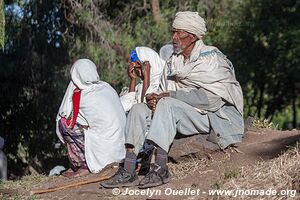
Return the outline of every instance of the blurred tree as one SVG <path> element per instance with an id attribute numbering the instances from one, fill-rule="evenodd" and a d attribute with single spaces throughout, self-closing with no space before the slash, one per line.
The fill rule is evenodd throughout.
<path id="1" fill-rule="evenodd" d="M 2 49 L 4 48 L 5 32 L 5 19 L 4 8 L 4 4 L 3 0 L 0 0 L 0 45 Z"/>
<path id="2" fill-rule="evenodd" d="M 54 130 L 54 125 L 56 112 L 59 102 L 57 97 L 62 95 L 64 86 L 66 82 L 58 72 L 61 69 L 57 66 L 65 65 L 67 58 L 60 33 L 60 29 L 62 17 L 59 0 L 55 1 L 11 1 L 5 2 L 6 18 L 7 25 L 6 32 L 6 41 L 4 52 L 0 53 L 0 79 L 5 80 L 0 86 L 1 92 L 0 107 L 1 113 L 0 128 L 0 132 L 6 140 L 5 150 L 8 154 L 9 164 L 9 170 L 19 175 L 26 173 L 34 169 L 41 171 L 42 168 L 46 166 L 43 162 L 48 158 L 53 156 L 54 143 L 57 139 Z"/>
<path id="3" fill-rule="evenodd" d="M 154 18 L 154 21 L 157 23 L 159 23 L 161 19 L 160 8 L 159 0 L 151 0 L 152 13 Z"/>
<path id="4" fill-rule="evenodd" d="M 300 19 L 300 9 L 299 11 L 300 2 L 291 0 L 283 1 L 278 0 L 272 1 L 254 0 L 256 1 L 246 1 L 242 7 L 241 24 L 236 31 L 233 38 L 231 51 L 234 55 L 234 61 L 239 67 L 238 73 L 242 79 L 246 103 L 246 114 L 256 114 L 260 117 L 271 119 L 276 111 L 280 111 L 287 106 L 293 104 L 295 113 L 294 126 L 296 125 L 296 99 L 299 98 L 299 86 L 300 78 L 299 74 L 300 66 L 299 60 L 300 54 L 300 25 L 295 19 Z"/>

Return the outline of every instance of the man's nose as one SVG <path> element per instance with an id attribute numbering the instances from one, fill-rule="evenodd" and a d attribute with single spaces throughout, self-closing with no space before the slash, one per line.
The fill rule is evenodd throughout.
<path id="1" fill-rule="evenodd" d="M 172 39 L 173 41 L 177 39 L 178 39 L 177 33 L 175 31 L 172 35 Z"/>

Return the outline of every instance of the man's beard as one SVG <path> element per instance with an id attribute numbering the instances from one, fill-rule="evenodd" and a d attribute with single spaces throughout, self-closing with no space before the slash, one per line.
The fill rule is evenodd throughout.
<path id="1" fill-rule="evenodd" d="M 193 40 L 195 41 L 192 41 L 188 44 L 184 46 L 179 46 L 181 47 L 177 46 L 176 49 L 173 44 L 173 50 L 174 54 L 178 55 L 181 54 L 182 54 L 182 52 L 196 42 L 198 40 Z"/>
<path id="2" fill-rule="evenodd" d="M 185 48 L 179 47 L 175 47 L 177 48 L 173 48 L 173 53 L 178 55 L 182 53 L 184 49 Z M 173 45 L 173 47 L 174 47 L 174 46 Z"/>

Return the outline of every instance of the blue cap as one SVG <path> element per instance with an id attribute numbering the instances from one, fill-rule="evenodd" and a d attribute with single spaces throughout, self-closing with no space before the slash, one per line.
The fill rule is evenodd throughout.
<path id="1" fill-rule="evenodd" d="M 134 62 L 138 61 L 139 59 L 137 54 L 136 49 L 135 49 L 131 51 L 131 61 Z"/>

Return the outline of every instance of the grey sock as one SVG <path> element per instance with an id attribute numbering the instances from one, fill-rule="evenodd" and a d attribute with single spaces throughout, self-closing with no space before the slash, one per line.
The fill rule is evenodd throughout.
<path id="1" fill-rule="evenodd" d="M 135 173 L 136 161 L 137 156 L 136 155 L 134 152 L 130 151 L 129 152 L 127 149 L 126 154 L 124 165 L 124 169 L 128 172 L 132 174 L 134 174 Z"/>
<path id="2" fill-rule="evenodd" d="M 166 168 L 166 166 L 168 159 L 168 155 L 166 151 L 159 147 L 156 150 L 156 164 L 160 165 L 162 168 Z"/>

